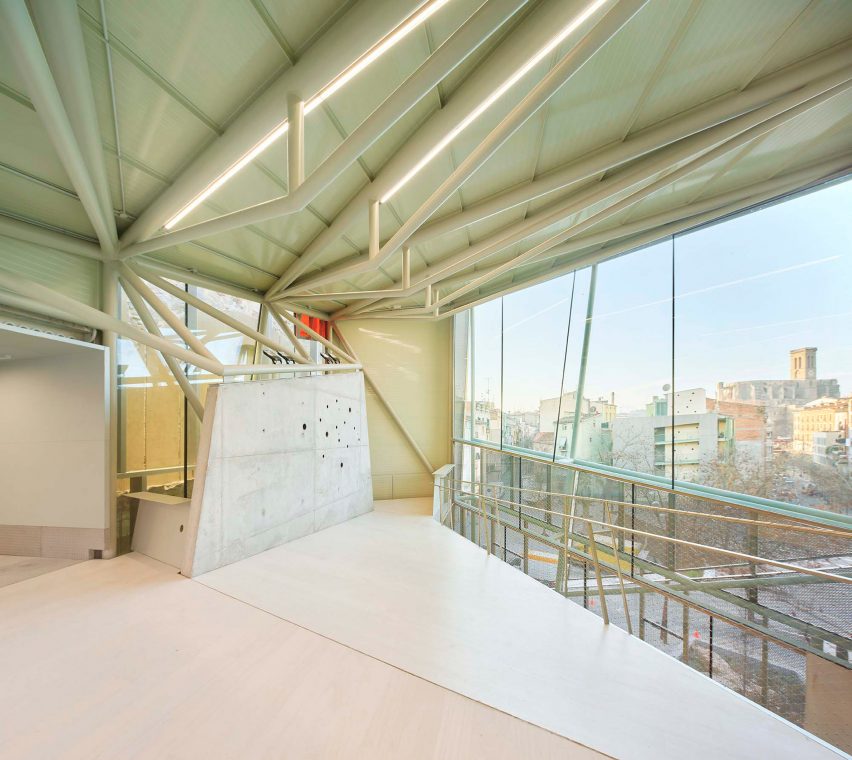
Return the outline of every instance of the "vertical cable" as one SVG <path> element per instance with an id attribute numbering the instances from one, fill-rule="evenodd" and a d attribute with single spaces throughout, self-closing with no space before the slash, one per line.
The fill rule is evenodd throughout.
<path id="1" fill-rule="evenodd" d="M 501 317 L 500 322 L 500 449 L 503 450 L 503 420 L 504 410 L 503 406 L 504 402 L 503 394 L 504 390 L 504 354 L 503 350 L 504 346 L 504 298 L 500 297 L 500 304 Z"/>
<path id="2" fill-rule="evenodd" d="M 189 424 L 188 405 L 188 400 L 186 394 L 184 394 L 183 401 L 183 409 L 184 421 L 183 428 L 183 497 L 188 498 L 188 450 L 189 452 L 188 438 L 189 434 L 188 429 Z M 189 330 L 189 304 L 184 300 L 184 323 Z M 189 371 L 189 364 L 184 362 L 184 371 L 188 379 Z M 184 290 L 188 293 L 188 284 L 184 282 Z"/>
<path id="3" fill-rule="evenodd" d="M 672 294 L 671 301 L 671 386 L 672 390 L 671 419 L 672 434 L 671 449 L 672 464 L 671 471 L 671 486 L 674 490 L 675 474 L 675 393 L 676 389 L 675 382 L 675 301 L 676 289 L 675 266 L 675 235 L 670 236 L 671 246 L 671 290 Z"/>
<path id="4" fill-rule="evenodd" d="M 552 461 L 555 462 L 556 449 L 559 427 L 559 422 L 561 415 L 561 409 L 562 399 L 564 392 L 564 383 L 566 370 L 568 349 L 573 313 L 573 305 L 576 283 L 576 270 L 572 275 L 571 295 L 569 301 L 569 306 L 568 321 L 566 330 L 562 376 L 560 384 L 557 408 L 556 425 L 554 436 L 553 452 Z"/>

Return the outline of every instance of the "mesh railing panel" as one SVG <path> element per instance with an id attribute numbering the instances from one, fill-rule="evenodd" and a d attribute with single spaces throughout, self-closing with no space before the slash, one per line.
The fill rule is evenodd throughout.
<path id="1" fill-rule="evenodd" d="M 852 587 L 757 561 L 721 555 L 713 547 L 832 573 L 852 573 L 852 536 L 837 529 L 797 530 L 804 522 L 729 504 L 672 494 L 583 472 L 572 478 L 569 470 L 488 450 L 456 444 L 455 460 L 467 468 L 453 486 L 455 529 L 486 550 L 598 616 L 602 612 L 589 535 L 593 532 L 610 623 L 628 629 L 628 616 L 633 634 L 718 682 L 800 725 L 804 719 L 806 651 L 841 663 L 848 662 L 852 639 Z M 702 546 L 670 543 L 668 537 Z M 625 530 L 613 530 L 599 523 L 610 523 Z"/>

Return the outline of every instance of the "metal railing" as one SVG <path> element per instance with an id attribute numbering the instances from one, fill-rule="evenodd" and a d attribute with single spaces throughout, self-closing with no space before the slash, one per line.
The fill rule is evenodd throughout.
<path id="1" fill-rule="evenodd" d="M 442 523 L 571 600 L 600 615 L 605 624 L 613 623 L 798 724 L 804 721 L 805 655 L 812 654 L 850 669 L 852 618 L 852 531 L 844 519 L 819 521 L 796 509 L 789 512 L 630 480 L 623 476 L 548 461 L 465 442 L 457 445 L 457 461 L 461 461 L 461 445 L 472 447 L 465 462 L 475 471 L 474 480 L 461 476 L 461 464 L 436 472 L 435 515 Z M 596 488 L 609 493 L 585 493 Z"/>

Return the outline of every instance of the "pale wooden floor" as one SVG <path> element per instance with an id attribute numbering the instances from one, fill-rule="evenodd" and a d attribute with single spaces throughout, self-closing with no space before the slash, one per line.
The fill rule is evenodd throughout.
<path id="1" fill-rule="evenodd" d="M 837 758 L 837 754 L 816 739 L 616 627 L 604 627 L 598 617 L 563 598 L 432 520 L 430 499 L 376 503 L 377 511 L 196 578 L 199 582 L 440 685 L 619 758 L 766 758 L 781 759 Z"/>
<path id="2" fill-rule="evenodd" d="M 75 564 L 78 560 L 7 555 L 0 555 L 0 587 L 16 583 Z"/>
<path id="3" fill-rule="evenodd" d="M 192 760 L 279 758 L 425 759 L 464 758 L 597 758 L 598 753 L 414 676 L 175 574 L 174 569 L 133 553 L 110 561 L 89 561 L 0 589 L 0 756 L 5 760 L 177 758 Z"/>

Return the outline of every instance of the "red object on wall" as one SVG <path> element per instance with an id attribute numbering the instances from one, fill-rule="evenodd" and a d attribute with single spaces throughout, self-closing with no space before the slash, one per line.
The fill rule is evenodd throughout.
<path id="1" fill-rule="evenodd" d="M 324 320 L 304 314 L 295 314 L 296 318 L 300 320 L 304 324 L 309 327 L 321 336 L 326 339 L 328 338 L 328 321 Z M 299 329 L 297 337 L 311 340 L 315 339 L 307 331 Z"/>

